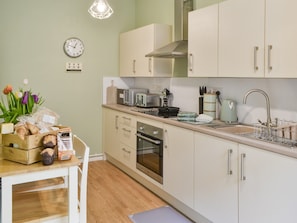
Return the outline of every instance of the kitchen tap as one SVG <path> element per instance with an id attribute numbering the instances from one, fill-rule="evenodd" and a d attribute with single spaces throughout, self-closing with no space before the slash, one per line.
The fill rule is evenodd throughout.
<path id="1" fill-rule="evenodd" d="M 246 102 L 248 95 L 254 92 L 257 92 L 261 94 L 265 97 L 266 101 L 267 120 L 265 124 L 266 124 L 268 132 L 268 135 L 270 138 L 271 134 L 271 130 L 272 124 L 271 120 L 270 107 L 270 101 L 269 97 L 266 92 L 260 89 L 252 89 L 250 90 L 245 94 L 243 99 L 243 103 L 246 104 Z"/>

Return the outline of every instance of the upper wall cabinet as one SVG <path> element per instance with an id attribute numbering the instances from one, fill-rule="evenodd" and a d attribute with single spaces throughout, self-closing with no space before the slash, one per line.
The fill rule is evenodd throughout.
<path id="1" fill-rule="evenodd" d="M 217 66 L 218 44 L 218 5 L 216 4 L 211 6 L 196 10 L 189 13 L 188 46 L 188 76 L 193 77 L 197 76 L 200 77 L 210 77 L 217 76 Z"/>
<path id="2" fill-rule="evenodd" d="M 167 77 L 172 75 L 172 59 L 153 58 L 145 57 L 145 55 L 151 52 L 156 49 L 161 47 L 171 42 L 172 37 L 171 26 L 162 24 L 152 24 L 124 33 L 120 34 L 120 76 L 123 77 Z"/>
<path id="3" fill-rule="evenodd" d="M 219 6 L 219 34 L 218 43 L 219 47 L 218 66 L 219 76 L 226 77 L 264 77 L 264 24 L 265 0 L 228 0 L 220 3 Z"/>
<path id="4" fill-rule="evenodd" d="M 266 0 L 266 57 L 266 72 L 265 77 L 297 77 L 297 46 L 296 42 L 297 38 L 297 27 L 296 23 L 297 19 L 297 15 L 296 11 L 297 5 L 297 1 L 287 0 Z"/>
<path id="5" fill-rule="evenodd" d="M 196 76 L 201 77 L 205 76 L 232 77 L 263 77 L 284 78 L 297 77 L 297 45 L 294 43 L 297 38 L 297 26 L 293 23 L 297 20 L 297 15 L 294 10 L 297 5 L 297 1 L 283 0 L 227 0 L 190 13 L 189 22 L 189 61 L 188 76 Z M 201 43 L 194 43 L 197 41 L 201 41 Z"/>

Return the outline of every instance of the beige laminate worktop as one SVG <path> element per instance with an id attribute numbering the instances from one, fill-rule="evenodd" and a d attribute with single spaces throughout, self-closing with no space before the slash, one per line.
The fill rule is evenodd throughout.
<path id="1" fill-rule="evenodd" d="M 198 125 L 181 122 L 171 118 L 166 118 L 154 116 L 142 113 L 136 111 L 135 107 L 131 107 L 123 105 L 115 104 L 110 104 L 108 105 L 104 104 L 103 107 L 127 113 L 135 116 L 147 118 L 153 120 L 164 123 L 172 125 L 191 130 L 202 133 L 229 140 L 235 142 L 255 147 L 261 149 L 277 153 L 291 157 L 297 158 L 297 148 L 290 148 L 283 146 L 246 137 L 235 134 L 229 133 L 224 132 L 207 126 L 208 125 Z"/>

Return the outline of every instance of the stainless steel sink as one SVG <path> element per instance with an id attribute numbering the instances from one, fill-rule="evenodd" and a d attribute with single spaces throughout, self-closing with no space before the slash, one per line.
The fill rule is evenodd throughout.
<path id="1" fill-rule="evenodd" d="M 255 132 L 255 128 L 253 126 L 238 124 L 236 125 L 228 125 L 220 126 L 216 127 L 217 130 L 229 133 L 236 134 L 248 134 L 253 133 Z"/>
<path id="2" fill-rule="evenodd" d="M 292 148 L 296 148 L 297 146 L 297 140 L 293 140 L 288 138 L 282 137 L 279 136 L 277 132 L 278 128 L 272 128 L 271 133 L 272 134 L 268 134 L 267 127 L 265 126 L 258 126 L 243 124 L 215 124 L 212 126 L 208 126 L 216 129 L 216 130 L 228 133 L 233 134 L 239 135 L 257 140 L 261 140 L 262 141 L 280 145 L 283 146 Z"/>

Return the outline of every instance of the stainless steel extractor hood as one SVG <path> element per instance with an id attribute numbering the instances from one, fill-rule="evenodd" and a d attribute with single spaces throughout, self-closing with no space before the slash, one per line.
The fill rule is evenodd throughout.
<path id="1" fill-rule="evenodd" d="M 175 9 L 174 16 L 175 20 L 174 29 L 174 38 L 175 42 L 173 42 L 165 46 L 155 50 L 152 52 L 146 55 L 146 57 L 172 58 L 180 58 L 187 57 L 188 49 L 188 12 L 193 10 L 193 0 L 175 0 Z"/>

